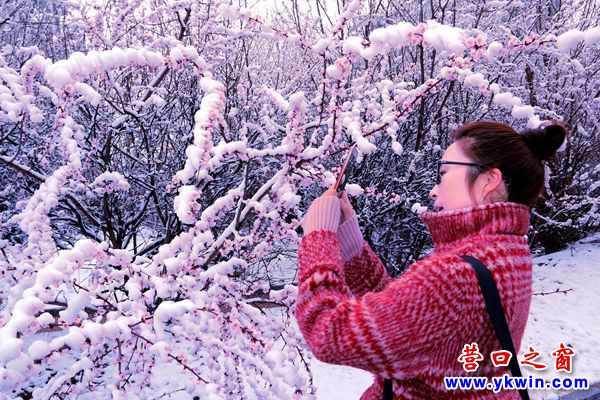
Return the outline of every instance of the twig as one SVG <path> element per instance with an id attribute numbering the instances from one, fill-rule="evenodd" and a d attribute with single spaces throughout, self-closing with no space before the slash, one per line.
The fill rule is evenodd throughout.
<path id="1" fill-rule="evenodd" d="M 555 291 L 547 292 L 542 292 L 532 294 L 534 295 L 542 295 L 542 296 L 550 294 L 563 293 L 566 295 L 567 292 L 575 290 L 571 288 L 564 290 L 560 290 L 558 287 Z"/>
<path id="2" fill-rule="evenodd" d="M 208 384 L 209 382 L 201 377 L 196 371 L 180 360 L 177 357 L 170 353 L 168 353 L 168 356 L 177 362 L 185 368 L 183 369 L 185 369 L 189 371 L 198 379 L 204 383 Z M 134 332 L 131 334 L 149 344 L 153 345 L 155 343 Z"/>

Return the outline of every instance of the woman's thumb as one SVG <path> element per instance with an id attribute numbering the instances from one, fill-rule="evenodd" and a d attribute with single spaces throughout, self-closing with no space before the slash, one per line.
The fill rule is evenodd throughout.
<path id="1" fill-rule="evenodd" d="M 342 210 L 351 210 L 353 209 L 352 204 L 351 204 L 346 191 L 344 191 L 341 198 L 340 199 Z"/>
<path id="2" fill-rule="evenodd" d="M 349 203 L 349 199 L 346 191 L 344 190 L 342 193 L 341 199 L 340 199 L 342 203 L 350 204 Z"/>

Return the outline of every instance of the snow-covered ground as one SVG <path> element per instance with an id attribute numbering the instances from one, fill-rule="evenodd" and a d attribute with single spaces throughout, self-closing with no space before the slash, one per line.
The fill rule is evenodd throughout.
<path id="1" fill-rule="evenodd" d="M 526 367 L 520 367 L 524 376 L 531 375 L 549 380 L 555 377 L 583 377 L 588 379 L 590 384 L 600 382 L 600 302 L 600 233 L 582 240 L 562 251 L 534 258 L 533 277 L 533 288 L 534 294 L 531 305 L 530 314 L 519 354 L 519 360 L 523 360 L 523 354 L 528 351 L 530 346 L 541 355 L 533 361 L 549 366 L 545 371 L 535 371 Z M 324 364 L 312 358 L 312 364 L 318 400 L 346 400 L 359 399 L 364 390 L 372 383 L 372 376 L 364 371 L 347 367 Z M 561 342 L 573 348 L 576 352 L 572 359 L 573 370 L 571 374 L 555 371 L 553 354 Z M 545 400 L 556 399 L 569 391 L 537 391 L 529 390 L 532 400 Z M 542 295 L 536 293 L 554 292 L 558 290 L 567 292 Z"/>

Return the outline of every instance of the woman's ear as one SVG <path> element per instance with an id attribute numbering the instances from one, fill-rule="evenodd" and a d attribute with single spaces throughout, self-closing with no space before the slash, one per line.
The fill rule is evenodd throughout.
<path id="1" fill-rule="evenodd" d="M 488 171 L 483 174 L 483 178 L 485 179 L 484 184 L 482 190 L 482 197 L 485 199 L 489 197 L 493 193 L 498 190 L 501 184 L 502 180 L 502 172 L 498 168 L 494 168 Z"/>

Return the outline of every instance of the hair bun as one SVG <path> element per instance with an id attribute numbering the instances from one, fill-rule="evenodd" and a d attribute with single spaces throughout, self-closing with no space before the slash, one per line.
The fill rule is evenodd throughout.
<path id="1" fill-rule="evenodd" d="M 542 128 L 525 130 L 522 134 L 526 144 L 535 157 L 541 161 L 548 161 L 554 158 L 555 154 L 562 146 L 564 144 L 567 133 L 565 129 L 562 125 L 552 124 Z"/>

